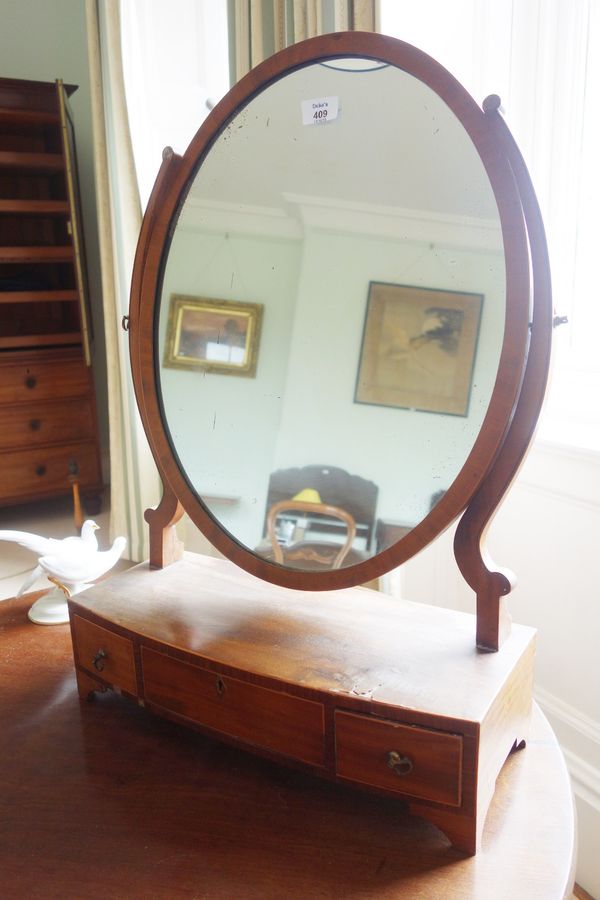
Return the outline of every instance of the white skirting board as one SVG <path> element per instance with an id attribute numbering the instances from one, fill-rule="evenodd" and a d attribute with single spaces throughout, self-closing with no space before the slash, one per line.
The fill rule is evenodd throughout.
<path id="1" fill-rule="evenodd" d="M 600 897 L 600 868 L 598 860 L 598 836 L 600 832 L 600 724 L 540 687 L 535 690 L 536 699 L 554 728 L 562 748 L 571 778 L 577 811 L 577 855 L 576 882 L 594 897 Z"/>

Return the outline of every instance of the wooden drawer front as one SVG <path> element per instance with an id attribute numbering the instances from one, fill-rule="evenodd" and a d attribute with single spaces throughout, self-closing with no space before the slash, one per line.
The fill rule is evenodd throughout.
<path id="1" fill-rule="evenodd" d="M 55 361 L 45 361 L 4 365 L 0 369 L 0 404 L 31 402 L 44 399 L 52 400 L 58 397 L 71 397 L 85 395 L 91 390 L 90 372 L 82 359 L 60 360 Z"/>
<path id="2" fill-rule="evenodd" d="M 94 439 L 94 424 L 91 406 L 84 398 L 64 401 L 41 403 L 31 403 L 16 407 L 0 407 L 0 449 L 20 447 L 31 447 L 43 444 L 74 442 Z"/>
<path id="3" fill-rule="evenodd" d="M 12 497 L 68 492 L 69 488 L 69 465 L 71 460 L 76 460 L 79 472 L 79 481 L 82 487 L 100 485 L 100 473 L 98 467 L 96 448 L 93 444 L 69 445 L 0 453 L 0 496 L 3 501 Z"/>
<path id="4" fill-rule="evenodd" d="M 77 615 L 73 615 L 72 620 L 75 642 L 76 663 L 92 674 L 96 674 L 108 683 L 137 696 L 137 684 L 132 641 L 84 619 Z"/>
<path id="5" fill-rule="evenodd" d="M 320 766 L 324 764 L 324 728 L 323 707 L 319 703 L 268 689 L 197 667 L 143 647 L 142 661 L 144 696 L 150 702 L 236 739 L 266 748 L 290 757 Z"/>
<path id="6" fill-rule="evenodd" d="M 372 786 L 458 807 L 461 802 L 461 774 L 462 740 L 461 736 L 404 725 L 360 715 L 338 711 L 335 715 L 336 749 L 336 771 L 339 776 Z"/>

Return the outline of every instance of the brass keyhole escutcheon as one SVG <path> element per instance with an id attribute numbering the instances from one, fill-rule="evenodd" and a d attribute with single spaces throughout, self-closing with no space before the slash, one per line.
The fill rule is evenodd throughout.
<path id="1" fill-rule="evenodd" d="M 408 756 L 404 755 L 397 751 L 392 750 L 387 753 L 387 765 L 398 777 L 409 774 L 413 768 L 412 760 Z"/>
<path id="2" fill-rule="evenodd" d="M 99 649 L 95 656 L 93 657 L 92 664 L 94 668 L 98 671 L 103 671 L 104 667 L 104 660 L 107 659 L 107 654 L 105 650 Z"/>
<path id="3" fill-rule="evenodd" d="M 225 692 L 225 684 L 221 676 L 217 676 L 216 683 L 216 689 L 219 696 L 223 696 Z"/>

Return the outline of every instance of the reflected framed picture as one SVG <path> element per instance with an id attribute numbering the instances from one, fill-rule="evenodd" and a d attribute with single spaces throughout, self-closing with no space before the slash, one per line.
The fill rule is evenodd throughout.
<path id="1" fill-rule="evenodd" d="M 263 308 L 262 304 L 229 301 L 172 294 L 170 300 L 163 365 L 172 368 L 199 369 L 207 372 L 254 377 L 256 372 Z"/>
<path id="2" fill-rule="evenodd" d="M 370 282 L 354 402 L 461 416 L 467 416 L 484 295 L 378 282 Z"/>

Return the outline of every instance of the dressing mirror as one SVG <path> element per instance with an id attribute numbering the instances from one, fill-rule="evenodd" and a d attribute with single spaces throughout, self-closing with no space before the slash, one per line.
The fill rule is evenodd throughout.
<path id="1" fill-rule="evenodd" d="M 155 711 L 340 782 L 359 783 L 397 796 L 444 829 L 456 846 L 475 853 L 496 776 L 507 754 L 526 734 L 531 698 L 534 632 L 511 624 L 504 604 L 513 578 L 493 565 L 484 548 L 484 531 L 526 452 L 542 401 L 548 363 L 552 315 L 543 227 L 527 172 L 492 95 L 480 108 L 450 74 L 424 53 L 395 39 L 353 32 L 313 39 L 287 49 L 254 69 L 214 109 L 182 158 L 167 149 L 142 227 L 132 282 L 130 341 L 133 377 L 140 413 L 165 489 L 159 508 L 147 511 L 151 543 L 150 562 L 70 602 L 81 695 L 115 684 Z M 356 588 L 418 553 L 461 515 L 454 544 L 457 563 L 476 595 L 477 616 L 436 610 Z M 173 527 L 184 511 L 229 561 L 184 554 Z M 91 646 L 117 638 L 126 642 L 105 650 L 100 676 L 84 659 Z"/>
<path id="2" fill-rule="evenodd" d="M 500 218 L 490 179 L 468 133 L 446 103 L 421 81 L 394 66 L 358 58 L 313 63 L 269 84 L 241 108 L 215 139 L 189 185 L 165 256 L 158 306 L 157 377 L 165 429 L 190 490 L 237 543 L 267 558 L 272 554 L 265 532 L 270 477 L 281 470 L 317 466 L 343 470 L 359 478 L 337 493 L 335 505 L 356 516 L 352 496 L 363 478 L 377 487 L 376 507 L 358 521 L 352 550 L 340 564 L 346 566 L 389 546 L 387 535 L 375 546 L 374 520 L 418 525 L 431 510 L 432 498 L 446 491 L 469 458 L 491 403 L 502 347 L 506 314 L 505 261 Z M 240 364 L 250 342 L 247 305 L 260 301 L 263 329 L 255 337 L 257 364 L 250 379 Z M 327 479 L 290 484 L 289 499 L 305 490 L 327 502 Z M 311 531 L 335 530 L 330 514 Z M 295 517 L 279 522 L 282 544 Z"/>
<path id="3" fill-rule="evenodd" d="M 510 155 L 491 145 L 494 134 L 513 147 L 492 99 L 486 115 L 438 64 L 406 45 L 375 35 L 376 48 L 345 55 L 339 39 L 328 56 L 308 57 L 234 89 L 198 134 L 181 162 L 168 158 L 156 190 L 170 196 L 151 238 L 161 245 L 159 264 L 139 287 L 154 302 L 141 311 L 139 340 L 151 342 L 157 396 L 142 398 L 153 416 L 152 439 L 161 457 L 175 460 L 166 477 L 191 518 L 220 550 L 248 570 L 280 584 L 318 590 L 365 582 L 409 558 L 452 522 L 470 503 L 505 441 L 523 381 L 530 322 L 528 237 Z M 277 541 L 285 547 L 299 534 L 304 541 L 343 544 L 348 528 L 317 509 L 320 503 L 349 512 L 355 533 L 351 551 L 335 566 L 335 553 L 313 573 L 310 561 L 281 562 L 267 531 L 269 511 L 282 497 L 271 485 L 290 471 L 289 500 L 313 496 L 314 510 L 290 510 L 276 523 Z M 296 470 L 319 469 L 375 485 L 375 507 L 353 511 L 351 496 L 326 481 L 310 483 Z M 242 360 L 252 354 L 251 373 Z M 225 329 L 233 328 L 233 347 Z"/>

